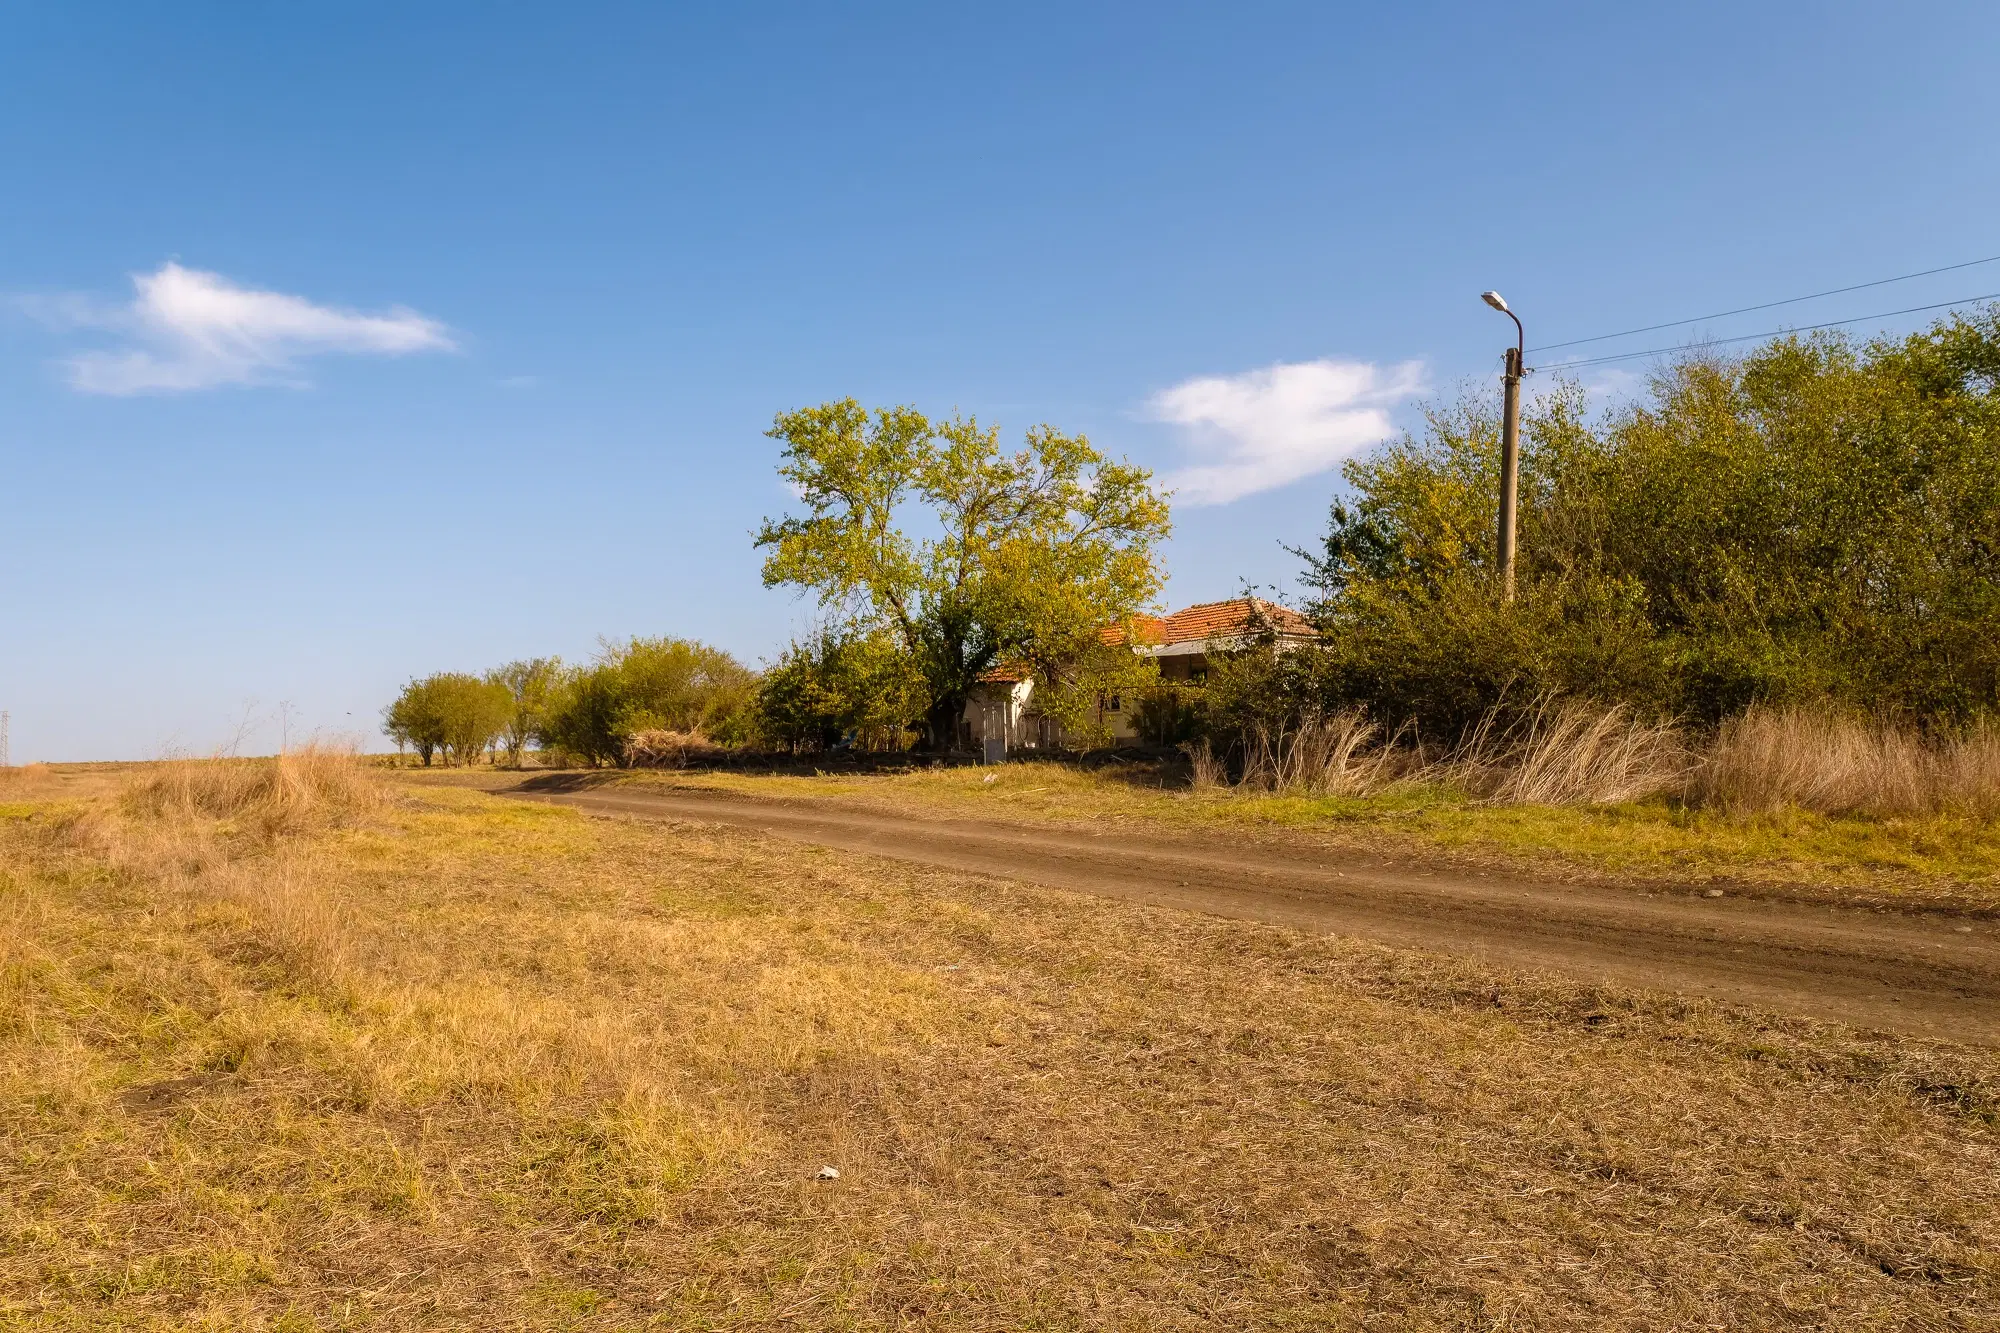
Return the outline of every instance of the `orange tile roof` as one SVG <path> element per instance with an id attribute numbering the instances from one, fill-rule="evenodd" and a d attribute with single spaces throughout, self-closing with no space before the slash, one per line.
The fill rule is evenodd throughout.
<path id="1" fill-rule="evenodd" d="M 1307 618 L 1294 610 L 1263 599 L 1241 598 L 1220 602 L 1196 604 L 1164 618 L 1142 615 L 1133 616 L 1134 641 L 1150 648 L 1249 634 L 1253 607 L 1265 626 L 1286 638 L 1317 637 L 1317 631 Z M 977 678 L 981 683 L 1014 684 L 1030 678 L 1033 669 L 1023 661 L 995 665 Z M 1122 626 L 1110 626 L 1100 632 L 1104 642 L 1115 645 L 1126 642 L 1126 632 Z"/>
<path id="2" fill-rule="evenodd" d="M 1164 642 L 1167 621 L 1162 618 L 1140 614 L 1132 618 L 1133 638 L 1141 644 L 1152 645 Z M 1101 638 L 1106 644 L 1116 645 L 1126 642 L 1126 632 L 1123 626 L 1114 625 L 1101 630 Z"/>
<path id="3" fill-rule="evenodd" d="M 1239 598 L 1226 601 L 1194 605 L 1174 613 L 1161 623 L 1161 645 L 1168 645 L 1249 634 L 1254 612 L 1264 625 L 1283 637 L 1316 637 L 1317 631 L 1306 617 L 1289 608 L 1259 598 Z"/>

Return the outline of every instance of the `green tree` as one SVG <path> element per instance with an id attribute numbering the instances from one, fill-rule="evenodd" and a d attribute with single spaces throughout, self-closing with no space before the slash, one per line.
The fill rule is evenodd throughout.
<path id="1" fill-rule="evenodd" d="M 510 764 L 521 765 L 527 745 L 537 738 L 542 730 L 549 701 L 561 678 L 562 666 L 559 658 L 550 657 L 514 661 L 487 673 L 487 680 L 507 690 L 512 708 L 501 736 Z"/>
<path id="2" fill-rule="evenodd" d="M 469 764 L 485 751 L 502 732 L 511 713 L 512 701 L 505 688 L 474 675 L 447 672 L 410 682 L 385 712 L 385 734 L 415 748 L 426 767 L 440 753 L 448 764 Z"/>
<path id="3" fill-rule="evenodd" d="M 1167 504 L 1144 469 L 1109 460 L 1084 439 L 1036 426 L 1016 453 L 1002 452 L 997 430 L 960 417 L 936 424 L 910 406 L 869 411 L 849 399 L 778 415 L 770 434 L 785 445 L 779 473 L 799 492 L 805 513 L 763 523 L 755 544 L 768 552 L 762 572 L 767 586 L 787 585 L 811 592 L 832 613 L 890 633 L 924 685 L 924 730 L 932 748 L 952 746 L 967 698 L 982 674 L 1003 661 L 1023 662 L 1059 690 L 1078 664 L 1094 657 L 1106 626 L 1127 625 L 1161 586 L 1154 550 L 1170 529 Z M 913 510 L 922 512 L 921 536 L 902 526 Z"/>
<path id="4" fill-rule="evenodd" d="M 754 697 L 757 675 L 726 651 L 692 640 L 672 638 L 634 639 L 621 646 L 606 646 L 604 659 L 618 670 L 625 703 L 625 726 L 628 732 L 651 729 L 713 734 Z"/>
<path id="5" fill-rule="evenodd" d="M 476 762 L 501 736 L 513 712 L 513 700 L 505 687 L 485 679 L 465 673 L 445 673 L 431 679 L 439 697 L 443 723 L 443 747 L 451 761 L 461 766 Z"/>
<path id="6" fill-rule="evenodd" d="M 631 732 L 625 728 L 625 701 L 620 674 L 615 664 L 602 662 L 566 670 L 546 710 L 540 737 L 545 746 L 596 767 L 606 763 L 623 764 L 624 745 Z"/>
<path id="7" fill-rule="evenodd" d="M 445 726 L 437 691 L 432 688 L 432 680 L 412 680 L 403 689 L 397 698 L 384 711 L 384 733 L 396 741 L 399 751 L 406 747 L 413 749 L 425 767 L 431 766 L 434 757 L 444 744 Z"/>

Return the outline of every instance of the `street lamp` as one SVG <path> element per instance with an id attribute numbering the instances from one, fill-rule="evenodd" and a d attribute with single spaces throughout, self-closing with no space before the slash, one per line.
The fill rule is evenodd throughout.
<path id="1" fill-rule="evenodd" d="M 1497 291 L 1489 290 L 1481 294 L 1485 303 L 1511 318 L 1517 327 L 1517 345 L 1505 351 L 1501 476 L 1498 527 L 1498 554 L 1504 601 L 1514 600 L 1520 384 L 1524 373 L 1524 332 L 1520 321 Z"/>

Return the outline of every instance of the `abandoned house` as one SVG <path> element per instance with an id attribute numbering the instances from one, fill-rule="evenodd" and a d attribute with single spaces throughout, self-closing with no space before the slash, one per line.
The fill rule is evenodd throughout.
<path id="1" fill-rule="evenodd" d="M 1200 685 L 1206 678 L 1211 654 L 1231 652 L 1250 645 L 1263 635 L 1274 635 L 1281 650 L 1311 641 L 1318 636 L 1310 621 L 1297 612 L 1267 600 L 1248 597 L 1191 606 L 1164 618 L 1140 617 L 1135 621 L 1133 651 L 1157 659 L 1163 682 Z M 1025 666 L 1007 665 L 988 671 L 966 705 L 962 724 L 965 741 L 995 763 L 1010 750 L 1060 748 L 1064 740 L 1061 727 L 1035 707 L 1035 679 Z M 1131 701 L 1112 694 L 1099 699 L 1100 719 L 1116 742 L 1136 738 Z"/>

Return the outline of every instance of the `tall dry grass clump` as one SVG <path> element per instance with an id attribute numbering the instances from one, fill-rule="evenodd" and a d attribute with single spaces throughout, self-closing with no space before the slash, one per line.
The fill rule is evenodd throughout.
<path id="1" fill-rule="evenodd" d="M 1449 788 L 1490 804 L 1561 806 L 1625 804 L 1663 798 L 1742 814 L 1792 807 L 1823 814 L 1893 817 L 1963 813 L 1985 818 L 2000 815 L 2000 727 L 1988 724 L 1954 735 L 1927 736 L 1906 724 L 1860 719 L 1823 708 L 1755 706 L 1725 723 L 1704 747 L 1673 722 L 1642 716 L 1628 705 L 1547 696 L 1512 717 L 1497 709 L 1442 756 L 1384 732 L 1357 710 L 1310 717 L 1288 729 L 1250 728 L 1226 758 L 1241 761 L 1236 769 L 1205 742 L 1189 748 L 1195 789 L 1231 788 L 1242 793 L 1368 796 L 1410 786 Z"/>
<path id="2" fill-rule="evenodd" d="M 262 949 L 294 975 L 325 985 L 337 985 L 348 967 L 352 943 L 347 902 L 313 856 L 285 853 L 269 860 L 213 866 L 186 886 L 212 899 L 235 904 L 245 912 Z"/>
<path id="3" fill-rule="evenodd" d="M 1310 717 L 1294 729 L 1275 733 L 1261 726 L 1245 737 L 1243 772 L 1239 786 L 1255 790 L 1337 796 L 1361 795 L 1382 789 L 1398 777 L 1399 757 L 1393 744 L 1382 743 L 1379 729 L 1357 710 L 1345 710 L 1329 716 Z"/>
<path id="4" fill-rule="evenodd" d="M 1493 803 L 1563 805 L 1626 803 L 1681 791 L 1694 764 L 1680 730 L 1671 723 L 1640 718 L 1627 706 L 1550 698 L 1539 702 L 1521 720 L 1508 725 L 1495 709 L 1470 736 L 1440 758 L 1427 755 L 1422 746 L 1386 734 L 1356 709 L 1307 719 L 1298 727 L 1276 732 L 1260 727 L 1244 735 L 1238 790 L 1342 796 L 1377 795 L 1402 784 L 1452 787 Z M 1204 750 L 1195 753 L 1197 786 L 1223 782 L 1217 761 Z"/>
<path id="5" fill-rule="evenodd" d="M 2000 728 L 1989 722 L 1983 722 L 1970 732 L 1954 737 L 1939 750 L 1936 761 L 1938 786 L 1946 805 L 1985 815 L 2000 813 Z"/>
<path id="6" fill-rule="evenodd" d="M 1181 747 L 1189 757 L 1191 768 L 1191 788 L 1197 791 L 1211 791 L 1226 788 L 1228 784 L 1228 771 L 1224 759 L 1216 754 L 1208 740 L 1204 739 Z"/>
<path id="7" fill-rule="evenodd" d="M 1624 704 L 1607 705 L 1575 699 L 1544 699 L 1510 730 L 1496 730 L 1491 715 L 1465 744 L 1442 764 L 1438 774 L 1496 803 L 1555 805 L 1623 804 L 1679 791 L 1695 765 L 1679 729 L 1670 723 L 1642 718 Z"/>
<path id="8" fill-rule="evenodd" d="M 309 744 L 268 759 L 177 759 L 161 764 L 156 772 L 127 789 L 123 803 L 133 815 L 169 820 L 215 819 L 233 821 L 268 835 L 299 832 L 336 823 L 378 807 L 384 800 L 383 786 L 352 750 Z"/>
<path id="9" fill-rule="evenodd" d="M 1953 809 L 1983 815 L 2000 812 L 2000 735 L 1989 725 L 1961 735 L 1926 738 L 1907 726 L 1884 720 L 1863 720 L 1828 710 L 1758 706 L 1724 723 L 1692 785 L 1691 795 L 1698 803 L 1741 812 L 1758 812 L 1792 806 L 1821 813 L 1919 817 Z"/>

